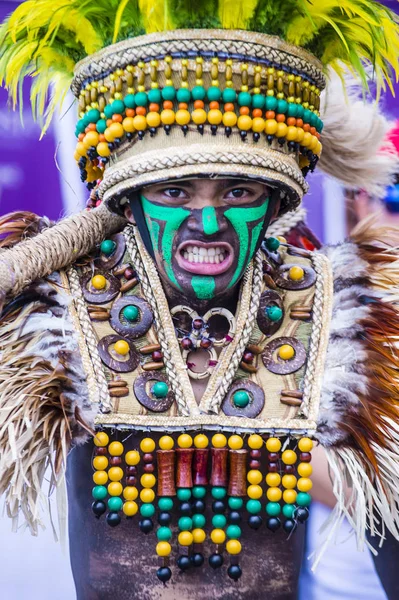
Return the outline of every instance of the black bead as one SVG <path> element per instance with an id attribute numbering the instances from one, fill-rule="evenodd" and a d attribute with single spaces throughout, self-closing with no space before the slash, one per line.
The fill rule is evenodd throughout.
<path id="1" fill-rule="evenodd" d="M 182 128 L 182 130 L 184 134 L 184 136 L 186 136 L 189 130 L 188 126 L 187 125 L 183 125 Z"/>
<path id="2" fill-rule="evenodd" d="M 284 137 L 280 137 L 279 139 L 278 137 L 278 142 L 280 146 L 283 146 L 285 144 L 286 140 Z"/>
<path id="3" fill-rule="evenodd" d="M 245 141 L 247 137 L 247 132 L 242 130 L 240 131 L 240 135 L 243 141 Z"/>
<path id="4" fill-rule="evenodd" d="M 126 135 L 127 140 L 131 141 L 133 138 L 133 133 L 131 132 L 127 132 Z"/>
<path id="5" fill-rule="evenodd" d="M 115 138 L 114 140 L 114 144 L 118 145 L 116 146 L 120 145 L 122 140 L 120 139 L 122 138 Z"/>
<path id="6" fill-rule="evenodd" d="M 146 534 L 150 533 L 153 529 L 154 525 L 152 520 L 148 518 L 145 518 L 139 521 L 139 527 L 141 531 L 145 534 Z"/>
<path id="7" fill-rule="evenodd" d="M 227 126 L 226 128 L 225 126 L 225 133 L 227 137 L 231 137 L 230 136 L 232 132 L 232 128 Z"/>
<path id="8" fill-rule="evenodd" d="M 154 137 L 156 133 L 156 128 L 154 127 L 152 127 L 149 129 L 150 133 L 150 137 Z"/>
<path id="9" fill-rule="evenodd" d="M 242 519 L 241 514 L 237 511 L 231 511 L 228 515 L 227 520 L 229 524 L 238 524 L 240 523 Z"/>
<path id="10" fill-rule="evenodd" d="M 248 520 L 248 523 L 249 527 L 255 530 L 259 529 L 261 526 L 263 522 L 261 517 L 257 515 L 251 515 Z"/>
<path id="11" fill-rule="evenodd" d="M 260 139 L 260 133 L 256 132 L 253 134 L 253 138 L 254 142 L 258 142 Z"/>
<path id="12" fill-rule="evenodd" d="M 171 520 L 171 516 L 170 513 L 166 512 L 160 512 L 158 516 L 158 521 L 159 525 L 163 526 L 167 526 L 169 525 Z"/>
<path id="13" fill-rule="evenodd" d="M 223 564 L 224 560 L 222 555 L 220 554 L 216 554 L 216 553 L 209 556 L 209 565 L 214 569 L 220 568 Z"/>
<path id="14" fill-rule="evenodd" d="M 183 555 L 178 558 L 177 563 L 179 569 L 183 571 L 188 569 L 191 565 L 191 561 L 189 557 Z"/>
<path id="15" fill-rule="evenodd" d="M 220 500 L 215 500 L 212 504 L 212 509 L 214 513 L 222 513 L 224 512 L 226 507 L 224 502 Z"/>
<path id="16" fill-rule="evenodd" d="M 218 127 L 216 126 L 218 125 L 211 125 L 211 131 L 212 135 L 214 135 L 215 136 L 217 132 Z"/>
<path id="17" fill-rule="evenodd" d="M 115 148 L 113 143 L 111 142 L 108 143 L 108 147 L 110 150 L 111 151 L 115 150 L 113 149 Z"/>
<path id="18" fill-rule="evenodd" d="M 92 503 L 92 510 L 96 517 L 96 518 L 100 518 L 100 516 L 104 514 L 106 510 L 106 506 L 104 502 L 100 501 L 96 501 Z"/>
<path id="19" fill-rule="evenodd" d="M 279 519 L 275 517 L 272 517 L 267 520 L 267 528 L 274 532 L 278 530 L 281 524 L 281 523 Z"/>
<path id="20" fill-rule="evenodd" d="M 139 131 L 138 132 L 138 138 L 141 140 L 143 140 L 145 135 L 145 131 L 141 131 L 143 130 Z"/>
<path id="21" fill-rule="evenodd" d="M 114 527 L 120 524 L 121 520 L 121 519 L 120 515 L 116 512 L 109 512 L 106 517 L 106 520 L 109 526 Z"/>
<path id="22" fill-rule="evenodd" d="M 309 511 L 307 508 L 303 507 L 298 507 L 295 512 L 294 515 L 295 519 L 302 523 L 306 521 L 308 519 L 309 515 Z"/>
<path id="23" fill-rule="evenodd" d="M 192 506 L 195 513 L 203 513 L 205 510 L 205 504 L 202 500 L 198 499 L 196 499 Z"/>
<path id="24" fill-rule="evenodd" d="M 266 137 L 267 141 L 269 144 L 270 145 L 272 144 L 274 136 L 270 134 L 269 133 Z"/>
<path id="25" fill-rule="evenodd" d="M 171 130 L 171 126 L 169 125 L 165 125 L 164 128 L 166 135 L 169 135 Z"/>
<path id="26" fill-rule="evenodd" d="M 242 573 L 242 571 L 239 565 L 230 565 L 227 570 L 227 573 L 229 577 L 235 581 L 236 581 L 241 577 Z"/>
<path id="27" fill-rule="evenodd" d="M 290 519 L 287 519 L 283 524 L 283 528 L 286 533 L 290 533 L 294 531 L 295 530 L 297 526 L 296 522 Z"/>
<path id="28" fill-rule="evenodd" d="M 78 166 L 82 168 L 86 165 L 87 160 L 86 157 L 81 157 L 78 162 Z"/>
<path id="29" fill-rule="evenodd" d="M 182 502 L 179 507 L 179 510 L 183 516 L 190 516 L 192 511 L 192 508 L 190 502 Z"/>
<path id="30" fill-rule="evenodd" d="M 191 561 L 194 567 L 198 567 L 202 566 L 204 562 L 204 558 L 203 554 L 199 553 L 194 553 L 191 558 Z"/>
<path id="31" fill-rule="evenodd" d="M 160 567 L 157 571 L 157 576 L 160 581 L 164 583 L 165 583 L 170 580 L 172 574 L 170 568 L 168 567 Z"/>
<path id="32" fill-rule="evenodd" d="M 296 147 L 296 143 L 293 141 L 289 141 L 288 143 L 288 147 L 291 151 L 295 151 Z"/>
<path id="33" fill-rule="evenodd" d="M 198 132 L 202 135 L 204 134 L 204 125 L 202 124 L 198 125 L 197 128 Z"/>

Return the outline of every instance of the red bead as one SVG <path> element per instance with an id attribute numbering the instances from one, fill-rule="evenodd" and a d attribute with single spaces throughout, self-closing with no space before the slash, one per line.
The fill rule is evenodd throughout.
<path id="1" fill-rule="evenodd" d="M 249 463 L 250 470 L 251 469 L 260 469 L 261 465 L 261 462 L 257 460 L 251 460 Z"/>
<path id="2" fill-rule="evenodd" d="M 307 452 L 302 452 L 304 453 L 300 453 L 300 461 L 303 462 L 311 462 L 311 453 Z"/>
<path id="3" fill-rule="evenodd" d="M 126 485 L 129 486 L 135 486 L 137 483 L 137 478 L 133 476 L 129 476 L 125 478 Z"/>
<path id="4" fill-rule="evenodd" d="M 110 458 L 110 461 L 109 461 L 112 466 L 117 466 L 121 465 L 122 461 L 123 460 L 119 457 L 114 456 Z"/>
<path id="5" fill-rule="evenodd" d="M 98 456 L 103 456 L 107 455 L 108 451 L 107 452 L 107 447 L 96 447 L 95 451 L 95 455 Z"/>
<path id="6" fill-rule="evenodd" d="M 259 449 L 254 449 L 250 450 L 250 457 L 254 459 L 260 459 L 261 457 L 261 450 Z"/>
<path id="7" fill-rule="evenodd" d="M 254 357 L 253 353 L 249 352 L 245 352 L 242 358 L 242 361 L 245 363 L 249 364 L 253 362 Z"/>
<path id="8" fill-rule="evenodd" d="M 278 464 L 276 463 L 271 462 L 268 466 L 268 472 L 278 472 Z"/>
<path id="9" fill-rule="evenodd" d="M 184 350 L 188 350 L 192 348 L 193 344 L 190 338 L 188 337 L 184 337 L 181 341 L 181 345 Z"/>
<path id="10" fill-rule="evenodd" d="M 155 469 L 154 464 L 150 463 L 144 465 L 143 469 L 145 473 L 153 473 Z"/>
<path id="11" fill-rule="evenodd" d="M 203 327 L 204 323 L 204 321 L 200 318 L 196 318 L 195 320 L 194 318 L 192 325 L 194 329 L 199 330 Z"/>
<path id="12" fill-rule="evenodd" d="M 273 273 L 273 269 L 268 263 L 264 262 L 263 261 L 262 270 L 263 268 L 263 273 L 269 274 L 269 275 Z"/>
<path id="13" fill-rule="evenodd" d="M 124 274 L 125 279 L 130 280 L 134 278 L 135 276 L 136 275 L 134 270 L 130 267 L 129 267 L 125 269 Z"/>
<path id="14" fill-rule="evenodd" d="M 279 457 L 278 453 L 269 453 L 268 456 L 268 461 L 271 462 L 275 462 L 277 461 Z"/>
<path id="15" fill-rule="evenodd" d="M 284 472 L 287 474 L 294 474 L 295 472 L 295 466 L 293 465 L 284 465 Z"/>
<path id="16" fill-rule="evenodd" d="M 154 351 L 152 354 L 152 360 L 156 362 L 159 362 L 163 360 L 163 353 L 160 351 Z"/>
<path id="17" fill-rule="evenodd" d="M 127 466 L 125 470 L 127 476 L 128 475 L 136 475 L 137 473 L 137 467 L 135 466 Z"/>
<path id="18" fill-rule="evenodd" d="M 145 453 L 142 458 L 144 463 L 150 463 L 153 461 L 153 457 L 154 458 L 152 453 Z"/>
<path id="19" fill-rule="evenodd" d="M 211 347 L 213 343 L 211 339 L 207 338 L 203 337 L 205 338 L 202 338 L 200 344 L 201 348 L 207 349 Z"/>

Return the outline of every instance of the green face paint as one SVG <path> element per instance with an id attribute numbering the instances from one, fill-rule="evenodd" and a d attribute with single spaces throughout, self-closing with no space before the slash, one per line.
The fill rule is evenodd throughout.
<path id="1" fill-rule="evenodd" d="M 200 300 L 209 300 L 213 298 L 215 294 L 215 281 L 214 277 L 206 276 L 192 276 L 192 287 L 196 296 Z"/>
<path id="2" fill-rule="evenodd" d="M 219 227 L 218 225 L 216 212 L 214 207 L 205 207 L 202 211 L 202 217 L 204 233 L 207 235 L 213 235 L 219 231 Z"/>

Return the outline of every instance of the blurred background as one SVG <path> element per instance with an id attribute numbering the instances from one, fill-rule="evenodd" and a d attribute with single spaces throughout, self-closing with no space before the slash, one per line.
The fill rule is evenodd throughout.
<path id="1" fill-rule="evenodd" d="M 60 113 L 54 120 L 50 130 L 40 142 L 40 128 L 32 120 L 29 102 L 29 86 L 24 89 L 25 102 L 21 112 L 25 126 L 21 127 L 20 114 L 11 110 L 4 90 L 0 88 L 0 143 L 2 150 L 0 157 L 0 215 L 17 210 L 31 211 L 55 220 L 83 209 L 88 195 L 80 180 L 73 158 L 75 141 L 74 134 L 76 110 L 71 97 L 67 98 Z M 50 523 L 45 523 L 46 528 L 36 539 L 20 528 L 17 533 L 11 533 L 11 523 L 1 511 L 0 516 L 0 597 L 10 600 L 76 600 L 69 562 L 68 548 L 55 543 Z M 310 571 L 311 560 L 304 560 L 299 596 L 299 600 L 383 600 L 387 598 L 379 582 L 370 553 L 357 551 L 354 539 L 344 523 L 340 536 L 340 544 L 328 548 L 315 574 Z M 304 205 L 308 212 L 308 225 L 325 244 L 341 241 L 357 221 L 371 211 L 380 210 L 380 220 L 391 223 L 399 217 L 399 186 L 388 190 L 385 203 L 377 203 L 362 193 L 347 192 L 338 182 L 317 173 L 310 176 L 311 191 L 305 198 Z M 327 490 L 317 495 L 321 501 L 313 504 L 307 532 L 307 557 L 316 550 L 321 541 L 319 529 L 330 511 L 331 499 Z M 387 93 L 382 99 L 383 110 L 393 124 L 399 117 L 399 102 Z M 14 9 L 19 0 L 0 0 L 0 21 Z M 391 0 L 384 3 L 395 11 L 398 7 L 397 0 Z"/>

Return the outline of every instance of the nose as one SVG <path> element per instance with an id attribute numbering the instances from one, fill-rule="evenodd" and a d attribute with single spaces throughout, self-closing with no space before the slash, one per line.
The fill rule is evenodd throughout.
<path id="1" fill-rule="evenodd" d="M 214 207 L 206 207 L 201 210 L 194 210 L 188 220 L 187 225 L 190 230 L 203 233 L 209 236 L 226 231 L 228 227 L 228 223 L 221 211 L 217 211 Z"/>

